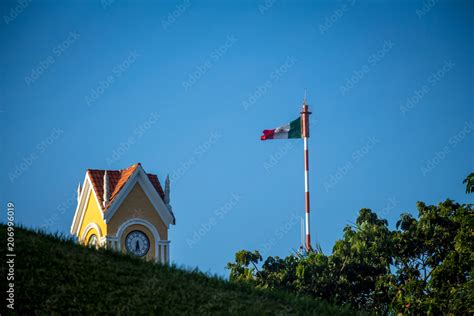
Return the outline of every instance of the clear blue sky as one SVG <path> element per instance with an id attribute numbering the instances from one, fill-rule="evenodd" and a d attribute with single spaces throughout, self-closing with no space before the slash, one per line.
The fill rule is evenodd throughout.
<path id="1" fill-rule="evenodd" d="M 260 142 L 261 131 L 289 122 L 298 116 L 305 88 L 313 111 L 310 157 L 313 237 L 328 254 L 344 226 L 355 221 L 359 208 L 367 207 L 385 215 L 393 227 L 401 212 L 416 212 L 416 202 L 437 203 L 447 198 L 466 203 L 474 199 L 464 194 L 463 178 L 474 169 L 474 62 L 474 5 L 473 1 L 415 2 L 348 1 L 344 2 L 237 1 L 231 3 L 187 1 L 158 3 L 152 1 L 105 1 L 43 2 L 2 1 L 0 9 L 0 50 L 1 198 L 4 210 L 9 199 L 16 204 L 17 223 L 36 228 L 46 224 L 49 231 L 68 233 L 76 205 L 75 191 L 87 168 L 120 169 L 140 161 L 147 172 L 157 173 L 162 182 L 168 172 L 172 177 L 172 202 L 178 225 L 171 226 L 172 258 L 177 264 L 195 267 L 214 273 L 226 274 L 225 265 L 239 249 L 261 249 L 265 255 L 286 255 L 300 244 L 300 216 L 304 216 L 303 147 L 302 140 Z"/>

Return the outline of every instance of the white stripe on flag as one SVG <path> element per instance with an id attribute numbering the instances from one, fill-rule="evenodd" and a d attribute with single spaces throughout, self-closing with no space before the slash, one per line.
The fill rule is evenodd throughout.
<path id="1" fill-rule="evenodd" d="M 286 139 L 289 137 L 290 125 L 291 124 L 286 124 L 286 125 L 279 127 L 275 129 L 273 138 L 276 139 Z"/>

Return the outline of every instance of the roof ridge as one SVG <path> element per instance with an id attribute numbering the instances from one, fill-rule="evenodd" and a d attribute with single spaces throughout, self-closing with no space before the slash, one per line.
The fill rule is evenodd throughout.
<path id="1" fill-rule="evenodd" d="M 126 171 L 132 168 L 136 167 L 141 166 L 141 163 L 138 162 L 124 169 L 91 169 L 89 168 L 85 170 L 88 171 L 114 171 L 121 172 Z"/>
<path id="2" fill-rule="evenodd" d="M 107 172 L 113 171 L 120 172 L 123 170 L 109 169 L 85 169 L 88 171 L 109 171 Z"/>
<path id="3" fill-rule="evenodd" d="M 164 192 L 158 177 L 158 175 L 150 173 L 146 173 L 140 163 L 136 163 L 124 169 L 117 170 L 95 169 L 87 169 L 92 185 L 94 191 L 97 195 L 98 200 L 103 212 L 106 212 L 108 208 L 112 203 L 116 197 L 124 187 L 134 173 L 141 168 L 146 175 L 148 182 L 149 180 L 162 199 L 164 198 Z M 103 188 L 104 176 L 105 171 L 109 172 L 110 195 L 110 199 L 105 207 L 102 205 L 103 201 Z"/>

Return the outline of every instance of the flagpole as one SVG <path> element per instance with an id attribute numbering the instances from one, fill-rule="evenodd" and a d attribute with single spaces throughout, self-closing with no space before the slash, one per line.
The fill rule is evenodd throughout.
<path id="1" fill-rule="evenodd" d="M 304 156 L 305 178 L 305 217 L 306 243 L 305 247 L 307 252 L 311 251 L 310 228 L 310 205 L 309 182 L 309 156 L 308 149 L 309 127 L 309 115 L 312 113 L 308 111 L 308 106 L 306 102 L 306 94 L 305 96 L 301 113 L 302 125 L 303 136 L 304 142 Z"/>

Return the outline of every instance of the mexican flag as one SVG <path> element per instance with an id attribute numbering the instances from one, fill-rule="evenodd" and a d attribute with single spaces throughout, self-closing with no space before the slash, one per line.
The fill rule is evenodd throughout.
<path id="1" fill-rule="evenodd" d="M 283 139 L 302 138 L 303 136 L 302 130 L 301 117 L 287 124 L 277 128 L 269 130 L 264 130 L 261 139 L 262 141 L 266 140 L 275 139 Z"/>

